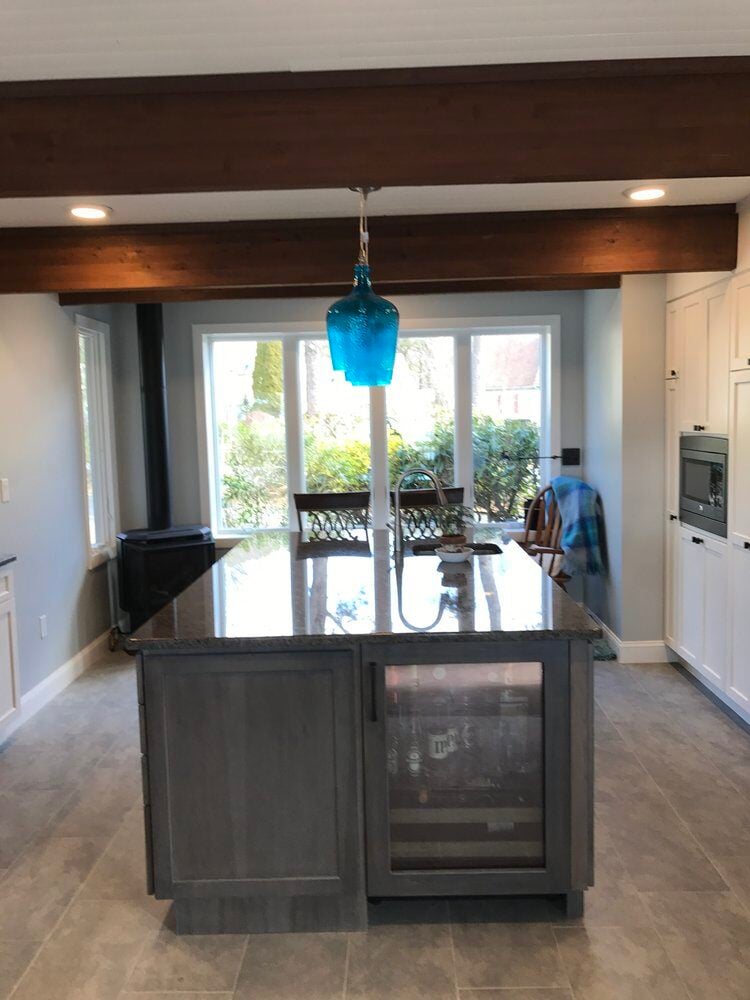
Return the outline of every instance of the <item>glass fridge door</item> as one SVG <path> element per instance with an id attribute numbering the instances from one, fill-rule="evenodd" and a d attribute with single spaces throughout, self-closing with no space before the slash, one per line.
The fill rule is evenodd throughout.
<path id="1" fill-rule="evenodd" d="M 450 869 L 531 869 L 545 866 L 543 707 L 543 671 L 541 662 L 392 665 L 386 666 L 386 741 L 391 871 L 430 871 Z"/>

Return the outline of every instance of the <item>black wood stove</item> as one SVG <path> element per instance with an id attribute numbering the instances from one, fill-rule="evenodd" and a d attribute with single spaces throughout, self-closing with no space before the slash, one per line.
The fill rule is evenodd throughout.
<path id="1" fill-rule="evenodd" d="M 134 631 L 212 565 L 215 560 L 214 540 L 209 528 L 201 525 L 172 526 L 169 474 L 169 451 L 162 304 L 137 305 L 137 316 L 148 520 L 148 527 L 124 532 L 118 535 L 119 576 L 119 605 L 128 618 L 123 631 Z"/>

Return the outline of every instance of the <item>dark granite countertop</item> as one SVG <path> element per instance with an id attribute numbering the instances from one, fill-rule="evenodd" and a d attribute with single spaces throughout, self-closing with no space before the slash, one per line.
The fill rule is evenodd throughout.
<path id="1" fill-rule="evenodd" d="M 248 648 L 262 644 L 299 645 L 349 643 L 358 638 L 381 639 L 398 636 L 400 640 L 430 636 L 452 639 L 505 639 L 596 638 L 602 633 L 595 623 L 514 541 L 503 542 L 497 529 L 477 529 L 475 541 L 493 540 L 502 545 L 502 554 L 475 555 L 470 563 L 442 564 L 434 554 L 393 557 L 389 531 L 371 531 L 369 543 L 306 543 L 299 534 L 277 531 L 260 533 L 239 543 L 187 589 L 124 642 L 129 651 L 183 648 Z"/>
<path id="2" fill-rule="evenodd" d="M 17 557 L 15 554 L 0 554 L 0 567 L 3 567 L 7 565 L 16 561 Z"/>

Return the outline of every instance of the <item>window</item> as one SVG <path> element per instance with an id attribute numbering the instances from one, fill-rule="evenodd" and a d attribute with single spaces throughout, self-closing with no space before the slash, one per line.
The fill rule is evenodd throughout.
<path id="1" fill-rule="evenodd" d="M 333 372 L 327 340 L 306 339 L 301 343 L 300 388 L 304 453 L 304 489 L 309 492 L 339 492 L 368 490 L 370 486 L 370 429 L 369 396 L 366 390 L 351 388 L 339 372 Z"/>
<path id="2" fill-rule="evenodd" d="M 214 457 L 213 478 L 215 523 L 218 534 L 250 529 L 283 527 L 287 525 L 287 469 L 283 377 L 283 353 L 281 339 L 217 339 L 210 342 L 212 452 Z"/>
<path id="3" fill-rule="evenodd" d="M 558 452 L 557 403 L 559 317 L 544 317 L 510 321 L 466 320 L 432 329 L 410 321 L 402 324 L 392 386 L 369 389 L 349 386 L 342 373 L 333 371 L 324 334 L 297 323 L 277 328 L 195 326 L 197 384 L 204 514 L 218 538 L 295 524 L 292 493 L 371 489 L 374 526 L 381 527 L 388 521 L 388 490 L 402 470 L 420 464 L 436 472 L 444 484 L 464 486 L 465 500 L 480 521 L 516 522 L 524 518 L 524 503 L 557 469 L 550 457 Z"/>
<path id="4" fill-rule="evenodd" d="M 114 556 L 116 541 L 116 497 L 114 471 L 114 443 L 109 352 L 109 326 L 77 315 L 76 325 L 80 394 L 80 404 L 83 452 L 84 491 L 90 568 Z"/>

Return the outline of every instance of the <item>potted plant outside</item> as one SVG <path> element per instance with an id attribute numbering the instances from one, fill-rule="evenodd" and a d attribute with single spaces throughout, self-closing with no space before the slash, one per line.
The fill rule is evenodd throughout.
<path id="1" fill-rule="evenodd" d="M 434 522 L 439 533 L 440 544 L 446 546 L 462 546 L 466 544 L 467 538 L 465 531 L 466 526 L 473 523 L 474 517 L 471 508 L 458 504 L 453 504 L 446 506 L 437 506 L 431 509 L 431 513 L 434 517 Z"/>

